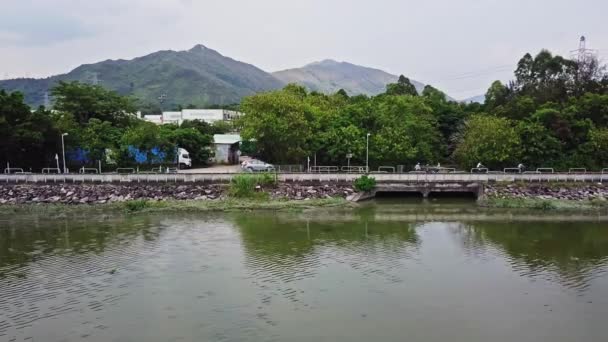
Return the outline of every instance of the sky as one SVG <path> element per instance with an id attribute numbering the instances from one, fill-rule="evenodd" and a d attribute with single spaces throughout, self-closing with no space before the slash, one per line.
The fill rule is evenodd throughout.
<path id="1" fill-rule="evenodd" d="M 253 64 L 269 72 L 301 66 L 318 60 L 331 59 L 377 68 L 433 85 L 457 99 L 483 94 L 493 80 L 509 81 L 517 62 L 527 51 L 534 54 L 544 48 L 564 56 L 570 56 L 570 51 L 576 49 L 581 35 L 587 36 L 587 48 L 596 49 L 600 59 L 608 55 L 608 26 L 605 22 L 608 5 L 606 0 L 417 0 L 213 0 L 3 0 L 0 15 L 0 79 L 22 77 L 44 77 L 67 72 L 80 65 L 110 59 L 128 59 L 161 50 L 186 50 L 197 44 L 202 44 L 232 58 Z"/>

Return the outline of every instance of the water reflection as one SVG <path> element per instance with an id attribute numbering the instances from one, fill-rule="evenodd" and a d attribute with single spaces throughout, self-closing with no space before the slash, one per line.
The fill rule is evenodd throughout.
<path id="1" fill-rule="evenodd" d="M 544 217 L 531 212 L 481 211 L 469 205 L 395 205 L 366 206 L 358 210 L 332 210 L 297 213 L 254 212 L 223 214 L 195 214 L 81 217 L 53 220 L 42 217 L 0 217 L 0 341 L 214 340 L 264 340 L 401 341 L 409 338 L 422 341 L 500 341 L 525 340 L 532 336 L 542 336 L 544 340 L 571 341 L 583 336 L 592 341 L 604 337 L 604 319 L 608 305 L 608 228 L 599 217 L 558 215 Z"/>
<path id="2" fill-rule="evenodd" d="M 592 280 L 604 275 L 607 271 L 608 259 L 608 230 L 605 223 L 582 223 L 574 224 L 565 222 L 507 223 L 502 222 L 484 223 L 479 222 L 461 227 L 457 232 L 462 235 L 462 243 L 467 251 L 487 250 L 493 246 L 503 252 L 513 269 L 522 276 L 535 279 L 542 278 L 551 281 L 559 282 L 562 286 L 582 291 L 587 288 Z"/>
<path id="3" fill-rule="evenodd" d="M 292 284 L 310 278 L 314 278 L 322 270 L 332 265 L 342 265 L 356 271 L 363 279 L 372 276 L 382 278 L 385 282 L 397 283 L 403 281 L 398 272 L 393 272 L 416 257 L 418 247 L 421 241 L 416 232 L 416 222 L 386 222 L 369 220 L 369 215 L 357 216 L 357 222 L 335 220 L 335 216 L 331 218 L 323 215 L 304 219 L 297 216 L 277 214 L 259 214 L 254 216 L 248 215 L 240 215 L 232 216 L 240 232 L 246 257 L 245 263 L 251 271 L 255 284 L 262 289 L 270 289 L 269 284 L 282 284 L 278 291 L 294 302 L 298 302 L 298 296 L 303 290 Z M 272 296 L 262 292 L 262 302 L 267 303 Z"/>

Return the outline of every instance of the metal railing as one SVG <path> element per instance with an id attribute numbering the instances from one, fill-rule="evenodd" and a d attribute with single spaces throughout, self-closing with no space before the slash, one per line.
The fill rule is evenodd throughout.
<path id="1" fill-rule="evenodd" d="M 522 170 L 519 168 L 505 168 L 503 171 L 503 173 L 522 173 Z"/>
<path id="2" fill-rule="evenodd" d="M 83 167 L 79 169 L 79 174 L 98 174 L 99 172 L 99 170 L 95 168 L 87 168 Z"/>
<path id="3" fill-rule="evenodd" d="M 483 173 L 487 174 L 489 170 L 487 169 L 489 168 L 472 168 L 470 173 L 476 173 L 480 174 L 478 173 L 485 174 Z"/>
<path id="4" fill-rule="evenodd" d="M 43 168 L 42 171 L 43 174 L 52 174 L 50 173 L 56 174 L 60 174 L 61 172 L 62 171 L 58 168 Z"/>
<path id="5" fill-rule="evenodd" d="M 342 166 L 341 169 L 342 172 L 351 173 L 367 173 L 368 169 L 366 166 Z"/>
<path id="6" fill-rule="evenodd" d="M 381 173 L 395 173 L 395 167 L 389 166 L 381 166 L 378 168 L 378 172 Z"/>
<path id="7" fill-rule="evenodd" d="M 309 172 L 314 173 L 328 173 L 337 172 L 340 170 L 338 166 L 312 166 L 309 168 Z"/>
<path id="8" fill-rule="evenodd" d="M 583 173 L 583 174 L 587 173 L 587 169 L 585 168 L 570 168 L 568 172 L 569 174 L 578 173 Z"/>
<path id="9" fill-rule="evenodd" d="M 555 173 L 553 168 L 537 168 L 536 172 L 537 171 L 539 173 Z"/>
<path id="10" fill-rule="evenodd" d="M 133 168 L 117 168 L 115 171 L 115 173 L 120 174 L 135 174 L 135 169 Z"/>
<path id="11" fill-rule="evenodd" d="M 25 171 L 21 168 L 5 168 L 4 170 L 4 174 L 21 173 L 22 173 Z"/>

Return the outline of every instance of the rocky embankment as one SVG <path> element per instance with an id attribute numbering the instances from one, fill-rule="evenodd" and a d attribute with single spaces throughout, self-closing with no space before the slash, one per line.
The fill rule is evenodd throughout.
<path id="1" fill-rule="evenodd" d="M 194 184 L 190 185 L 168 184 L 88 184 L 52 184 L 0 185 L 0 204 L 21 204 L 44 203 L 73 204 L 101 204 L 141 199 L 150 200 L 214 200 L 225 199 L 228 195 L 228 185 L 210 185 Z M 258 190 L 269 192 L 271 199 L 279 199 L 302 200 L 335 197 L 346 197 L 355 191 L 350 187 L 345 185 L 326 184 L 316 185 L 310 185 L 295 183 L 284 183 L 272 188 Z"/>
<path id="2" fill-rule="evenodd" d="M 608 185 L 600 184 L 571 183 L 569 184 L 552 184 L 548 183 L 542 184 L 524 184 L 495 185 L 491 184 L 485 186 L 485 195 L 490 198 L 498 198 L 509 199 L 513 198 L 530 199 L 555 200 L 586 201 L 591 200 L 604 200 L 608 199 Z"/>

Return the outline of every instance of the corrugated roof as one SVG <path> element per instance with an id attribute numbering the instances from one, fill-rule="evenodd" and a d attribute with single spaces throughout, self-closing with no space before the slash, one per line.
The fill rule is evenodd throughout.
<path id="1" fill-rule="evenodd" d="M 240 135 L 236 134 L 217 134 L 213 136 L 215 145 L 216 144 L 229 144 L 231 145 L 239 142 L 242 140 Z"/>

